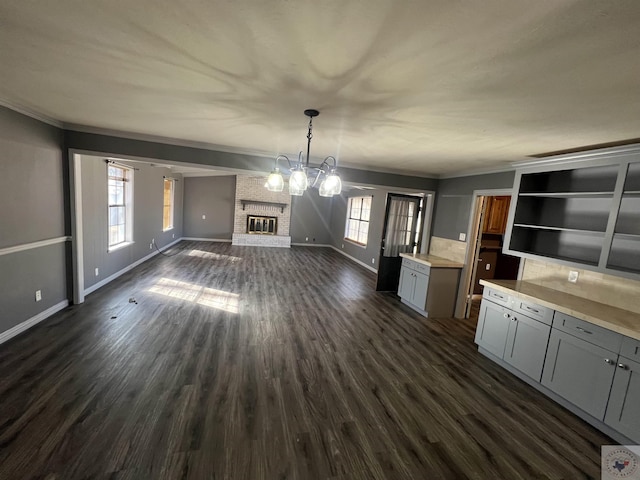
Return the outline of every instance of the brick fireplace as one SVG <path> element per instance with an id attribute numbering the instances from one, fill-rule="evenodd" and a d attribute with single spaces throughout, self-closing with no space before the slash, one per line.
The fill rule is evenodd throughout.
<path id="1" fill-rule="evenodd" d="M 279 192 L 270 192 L 264 187 L 265 177 L 254 177 L 238 175 L 236 179 L 235 207 L 234 216 L 234 231 L 232 237 L 232 245 L 238 245 L 276 247 L 290 247 L 291 239 L 289 233 L 291 209 L 291 198 L 287 191 Z M 253 218 L 253 230 L 260 228 L 260 232 L 250 232 Z"/>

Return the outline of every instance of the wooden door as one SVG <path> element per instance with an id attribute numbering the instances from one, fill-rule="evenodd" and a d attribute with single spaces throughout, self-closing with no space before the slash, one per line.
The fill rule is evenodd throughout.
<path id="1" fill-rule="evenodd" d="M 503 234 L 505 233 L 511 197 L 512 196 L 494 196 L 486 198 L 488 202 L 485 217 L 483 228 L 483 233 Z"/>
<path id="2" fill-rule="evenodd" d="M 398 255 L 402 253 L 413 252 L 416 245 L 416 234 L 418 226 L 418 220 L 422 198 L 408 195 L 390 193 L 387 197 L 387 203 L 382 236 L 377 278 L 376 290 L 397 292 L 399 283 L 402 258 Z"/>

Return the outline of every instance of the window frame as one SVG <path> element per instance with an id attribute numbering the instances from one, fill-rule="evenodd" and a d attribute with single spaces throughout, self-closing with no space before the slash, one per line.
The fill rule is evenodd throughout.
<path id="1" fill-rule="evenodd" d="M 370 223 L 370 219 L 373 196 L 371 195 L 366 195 L 362 196 L 354 196 L 348 198 L 344 237 L 343 238 L 344 240 L 364 248 L 366 248 L 368 244 L 368 236 Z M 356 230 L 356 237 L 359 237 L 362 232 L 360 227 L 364 224 L 366 224 L 366 239 L 364 243 L 357 238 L 354 238 L 350 236 L 352 229 L 350 223 L 355 221 L 357 225 Z M 369 208 L 367 209 L 363 209 L 364 202 L 368 200 Z M 364 219 L 363 214 L 364 211 L 369 212 Z M 354 216 L 354 210 L 359 212 L 357 216 Z M 359 201 L 359 205 L 353 205 Z"/>
<path id="2" fill-rule="evenodd" d="M 107 179 L 107 239 L 108 253 L 133 244 L 133 177 L 134 169 L 123 165 L 111 163 L 107 163 L 106 175 Z M 111 196 L 112 180 L 121 183 L 122 189 L 122 203 L 111 203 Z M 114 225 L 122 225 L 124 229 L 123 239 L 115 243 L 111 243 L 111 230 Z M 111 208 L 124 208 L 124 223 L 111 224 L 112 219 L 111 212 Z M 112 168 L 122 172 L 121 176 L 112 175 Z"/>
<path id="3" fill-rule="evenodd" d="M 163 202 L 162 231 L 164 232 L 172 230 L 176 226 L 174 225 L 175 215 L 175 192 L 176 180 L 172 178 L 166 177 L 163 180 Z M 171 184 L 170 195 L 170 200 L 169 204 L 166 203 L 165 190 L 167 183 Z M 169 211 L 170 223 L 168 226 L 165 226 L 165 211 L 168 207 Z"/>

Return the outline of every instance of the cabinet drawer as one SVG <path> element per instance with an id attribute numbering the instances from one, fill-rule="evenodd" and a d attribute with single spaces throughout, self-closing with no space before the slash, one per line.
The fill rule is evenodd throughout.
<path id="1" fill-rule="evenodd" d="M 483 293 L 483 297 L 493 302 L 501 305 L 507 307 L 511 307 L 510 302 L 510 296 L 506 293 L 486 287 L 485 288 Z"/>
<path id="2" fill-rule="evenodd" d="M 556 311 L 553 320 L 553 327 L 568 333 L 574 336 L 582 339 L 588 342 L 602 347 L 612 352 L 619 353 L 623 336 L 617 333 L 582 320 Z"/>
<path id="3" fill-rule="evenodd" d="M 627 337 L 623 337 L 622 344 L 620 351 L 620 354 L 628 358 L 636 361 L 640 361 L 640 341 Z"/>
<path id="4" fill-rule="evenodd" d="M 419 272 L 425 274 L 425 275 L 429 275 L 430 273 L 430 268 L 432 267 L 420 263 L 414 262 L 415 266 L 414 268 Z"/>
<path id="5" fill-rule="evenodd" d="M 403 258 L 402 262 L 402 266 L 413 269 L 414 270 L 424 274 L 429 275 L 430 271 L 430 266 L 415 261 L 407 258 Z"/>
<path id="6" fill-rule="evenodd" d="M 529 317 L 536 319 L 548 325 L 552 324 L 554 310 L 548 308 L 534 303 L 516 298 L 513 298 L 511 307 L 514 311 L 522 313 Z"/>

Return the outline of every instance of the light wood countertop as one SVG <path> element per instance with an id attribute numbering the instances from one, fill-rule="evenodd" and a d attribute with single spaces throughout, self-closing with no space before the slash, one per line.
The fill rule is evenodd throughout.
<path id="1" fill-rule="evenodd" d="M 424 264 L 433 268 L 453 268 L 462 269 L 464 265 L 455 261 L 448 259 L 427 254 L 399 253 L 401 257 L 409 259 L 416 262 Z"/>
<path id="2" fill-rule="evenodd" d="M 531 283 L 512 280 L 479 280 L 482 285 L 504 292 L 522 299 L 528 300 L 616 332 L 635 339 L 640 340 L 640 314 L 604 304 Z"/>

